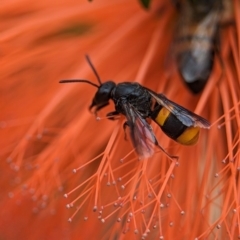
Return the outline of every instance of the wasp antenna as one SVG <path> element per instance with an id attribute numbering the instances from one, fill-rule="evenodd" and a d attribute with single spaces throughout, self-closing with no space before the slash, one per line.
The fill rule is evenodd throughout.
<path id="1" fill-rule="evenodd" d="M 93 83 L 88 80 L 82 79 L 71 79 L 67 80 L 60 80 L 59 83 L 65 83 L 80 82 L 87 83 L 98 88 L 99 88 L 99 86 Z"/>
<path id="2" fill-rule="evenodd" d="M 85 56 L 87 61 L 92 69 L 101 87 L 102 83 L 101 80 L 96 70 L 91 61 L 89 56 L 87 55 Z"/>

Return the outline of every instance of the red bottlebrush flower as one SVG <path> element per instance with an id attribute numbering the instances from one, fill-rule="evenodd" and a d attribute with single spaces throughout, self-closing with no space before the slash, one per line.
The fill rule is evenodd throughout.
<path id="1" fill-rule="evenodd" d="M 4 3 L 0 11 L 2 32 L 0 53 L 3 59 L 1 75 L 0 148 L 1 164 L 1 194 L 0 233 L 2 238 L 11 239 L 21 238 L 38 239 L 137 239 L 197 239 L 214 238 L 218 239 L 235 238 L 240 236 L 239 221 L 239 183 L 240 156 L 239 152 L 240 100 L 239 42 L 240 6 L 238 1 L 232 1 L 234 11 L 232 20 L 223 27 L 219 22 L 220 40 L 220 55 L 215 54 L 213 69 L 203 91 L 197 95 L 192 94 L 182 80 L 171 52 L 177 18 L 180 13 L 170 1 L 153 1 L 148 12 L 136 1 L 80 1 L 59 2 L 54 0 L 47 2 L 33 2 L 26 0 L 14 4 Z M 122 126 L 126 117 L 122 117 L 117 121 L 110 121 L 103 117 L 109 112 L 114 110 L 114 103 L 99 111 L 100 122 L 88 110 L 96 89 L 86 84 L 59 85 L 59 80 L 75 78 L 88 79 L 93 82 L 97 81 L 84 59 L 84 54 L 89 54 L 102 80 L 112 80 L 118 83 L 125 81 L 135 81 L 155 92 L 164 93 L 169 99 L 202 116 L 212 123 L 210 130 L 202 130 L 197 144 L 193 146 L 183 146 L 173 141 L 164 134 L 154 122 L 150 123 L 160 145 L 171 155 L 177 155 L 179 159 L 171 159 L 163 152 L 157 149 L 154 155 L 148 159 L 139 160 L 134 151 L 128 135 L 126 140 Z"/>

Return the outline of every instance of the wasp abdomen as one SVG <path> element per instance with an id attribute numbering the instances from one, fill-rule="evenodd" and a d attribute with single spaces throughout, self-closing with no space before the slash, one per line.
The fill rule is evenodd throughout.
<path id="1" fill-rule="evenodd" d="M 164 133 L 171 138 L 179 143 L 183 144 L 184 145 L 191 145 L 196 143 L 198 139 L 199 135 L 200 128 L 199 127 L 195 127 L 193 126 L 189 127 L 185 125 L 173 114 L 166 108 L 159 105 L 154 109 L 154 110 L 151 117 L 161 128 Z"/>
<path id="2" fill-rule="evenodd" d="M 175 140 L 178 142 L 185 145 L 192 145 L 196 143 L 197 143 L 199 136 L 200 128 L 198 127 L 189 127 Z"/>

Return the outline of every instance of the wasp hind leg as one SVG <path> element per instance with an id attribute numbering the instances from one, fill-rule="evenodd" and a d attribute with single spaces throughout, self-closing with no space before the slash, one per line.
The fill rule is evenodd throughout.
<path id="1" fill-rule="evenodd" d="M 130 127 L 130 125 L 128 121 L 126 121 L 126 123 L 125 121 L 123 125 L 124 133 L 124 140 L 128 141 L 127 140 L 127 138 L 126 129 L 128 127 Z"/>
<path id="2" fill-rule="evenodd" d="M 151 135 L 151 139 L 152 143 L 162 151 L 171 159 L 177 159 L 177 161 L 179 157 L 177 156 L 173 156 L 169 154 L 165 150 L 158 142 L 156 138 L 154 132 L 153 134 L 152 128 L 151 126 L 147 124 L 145 127 L 149 130 L 149 132 Z"/>
<path id="3" fill-rule="evenodd" d="M 169 155 L 169 153 L 165 151 L 166 150 L 162 148 L 159 144 L 157 140 L 155 138 L 155 143 L 154 144 L 168 156 L 169 158 L 178 160 L 179 158 L 180 157 L 176 156 Z"/>

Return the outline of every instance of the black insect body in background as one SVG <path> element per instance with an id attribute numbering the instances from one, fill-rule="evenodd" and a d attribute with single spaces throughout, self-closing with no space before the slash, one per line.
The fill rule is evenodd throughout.
<path id="1" fill-rule="evenodd" d="M 175 51 L 176 59 L 179 71 L 185 83 L 193 93 L 198 93 L 202 91 L 209 78 L 213 68 L 215 54 L 219 51 L 219 29 L 220 23 L 229 20 L 228 17 L 232 9 L 231 0 L 183 0 L 185 1 L 175 0 L 179 9 L 179 16 L 174 44 L 175 44 Z"/>
<path id="2" fill-rule="evenodd" d="M 197 142 L 199 134 L 200 128 L 209 128 L 210 126 L 207 120 L 182 107 L 166 98 L 163 94 L 158 94 L 151 90 L 146 88 L 135 82 L 125 82 L 117 84 L 112 81 L 108 81 L 104 83 L 101 82 L 100 78 L 88 57 L 85 57 L 95 74 L 99 82 L 99 86 L 87 80 L 79 79 L 65 80 L 61 80 L 60 83 L 79 82 L 84 82 L 92 85 L 98 88 L 98 89 L 92 101 L 90 109 L 95 108 L 94 113 L 96 114 L 102 108 L 109 104 L 110 99 L 115 103 L 115 111 L 108 113 L 107 116 L 113 120 L 120 114 L 124 115 L 127 120 L 124 125 L 124 128 L 128 127 L 130 130 L 130 137 L 136 151 L 140 158 L 146 158 L 151 157 L 154 153 L 154 147 L 156 146 L 166 153 L 169 157 L 173 157 L 168 154 L 159 144 L 151 127 L 147 121 L 148 118 L 153 119 L 161 128 L 166 135 L 178 142 L 185 145 L 191 145 Z"/>

